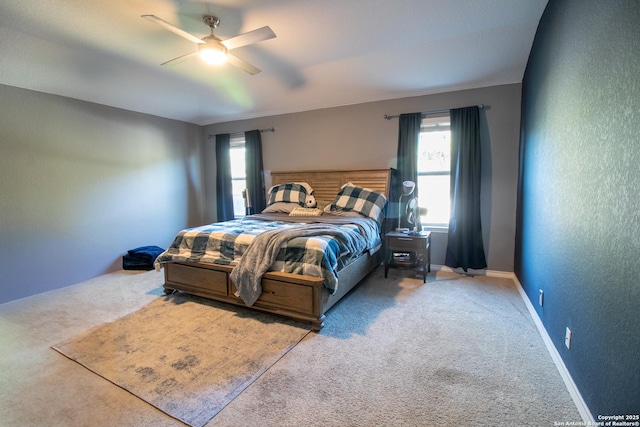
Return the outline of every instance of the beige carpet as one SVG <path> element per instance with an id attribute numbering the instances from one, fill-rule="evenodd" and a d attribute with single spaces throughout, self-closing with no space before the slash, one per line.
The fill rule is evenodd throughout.
<path id="1" fill-rule="evenodd" d="M 512 280 L 487 277 L 470 277 L 444 272 L 430 273 L 426 284 L 409 272 L 393 269 L 385 280 L 383 268 L 378 268 L 351 294 L 341 301 L 328 313 L 325 327 L 317 334 L 311 333 L 299 344 L 214 418 L 210 426 L 237 426 L 240 419 L 244 427 L 287 426 L 396 426 L 400 427 L 445 426 L 553 426 L 555 422 L 582 421 Z"/>
<path id="2" fill-rule="evenodd" d="M 160 297 L 141 309 L 116 321 L 102 325 L 53 347 L 54 349 L 182 422 L 199 427 L 206 423 L 310 332 L 301 324 L 249 310 L 227 309 L 223 305 L 183 294 L 170 297 Z"/>
<path id="3" fill-rule="evenodd" d="M 426 284 L 406 271 L 392 269 L 385 280 L 382 266 L 328 313 L 324 330 L 309 334 L 207 423 L 205 427 L 273 427 L 466 426 L 550 426 L 562 422 L 583 422 L 513 282 L 509 279 L 465 276 L 436 270 L 429 274 Z M 178 427 L 182 423 L 50 348 L 87 330 L 129 314 L 162 297 L 163 273 L 119 271 L 62 289 L 0 305 L 0 426 L 15 427 L 68 426 L 117 427 Z"/>

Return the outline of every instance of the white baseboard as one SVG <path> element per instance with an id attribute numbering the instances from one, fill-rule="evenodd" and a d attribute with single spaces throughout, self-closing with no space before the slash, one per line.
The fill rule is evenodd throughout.
<path id="1" fill-rule="evenodd" d="M 432 265 L 432 270 L 450 272 L 462 274 L 479 275 L 511 279 L 515 284 L 541 336 L 546 347 L 564 382 L 567 389 L 570 394 L 585 425 L 591 425 L 588 423 L 595 423 L 594 419 L 565 365 L 561 357 L 552 341 L 537 312 L 533 306 L 516 275 L 512 272 L 507 272 L 491 270 L 476 270 L 468 269 L 469 271 L 465 273 L 462 269 L 453 269 L 447 266 L 437 265 Z"/>
<path id="2" fill-rule="evenodd" d="M 513 273 L 513 280 L 517 287 L 524 302 L 527 307 L 554 362 L 582 418 L 583 422 L 588 425 L 595 422 L 595 421 L 587 405 L 567 369 L 565 364 L 552 341 L 537 312 L 533 306 L 517 277 Z"/>

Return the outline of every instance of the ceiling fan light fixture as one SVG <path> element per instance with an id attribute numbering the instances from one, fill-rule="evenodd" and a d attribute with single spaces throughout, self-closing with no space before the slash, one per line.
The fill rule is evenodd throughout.
<path id="1" fill-rule="evenodd" d="M 162 65 L 194 55 L 198 53 L 202 60 L 210 64 L 219 65 L 226 62 L 233 66 L 241 69 L 251 75 L 255 75 L 261 72 L 261 70 L 245 61 L 233 55 L 228 55 L 228 50 L 234 49 L 262 41 L 271 39 L 276 37 L 275 33 L 267 26 L 242 34 L 229 38 L 223 41 L 214 35 L 214 30 L 219 25 L 220 21 L 217 17 L 210 15 L 203 15 L 203 22 L 210 28 L 211 34 L 201 39 L 161 19 L 154 15 L 142 15 L 143 18 L 157 24 L 182 37 L 195 43 L 199 46 L 197 50 L 162 63 Z"/>
<path id="2" fill-rule="evenodd" d="M 201 44 L 199 47 L 199 54 L 202 60 L 209 64 L 216 65 L 220 65 L 227 61 L 227 48 L 218 40 L 210 39 L 206 40 L 206 44 Z"/>

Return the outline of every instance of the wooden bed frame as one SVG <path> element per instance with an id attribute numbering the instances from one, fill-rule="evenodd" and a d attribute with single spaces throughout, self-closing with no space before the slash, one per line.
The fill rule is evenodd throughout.
<path id="1" fill-rule="evenodd" d="M 372 256 L 363 254 L 339 272 L 339 285 L 335 294 L 331 295 L 324 286 L 322 278 L 279 272 L 267 272 L 262 279 L 262 294 L 252 308 L 305 321 L 310 322 L 313 330 L 318 331 L 324 326 L 325 313 L 338 301 L 359 283 L 367 275 L 381 263 L 383 250 L 379 250 Z M 232 266 L 182 262 L 164 263 L 165 278 L 164 291 L 168 295 L 176 290 L 236 305 L 245 306 L 241 298 L 235 296 L 236 289 L 229 277 Z M 371 169 L 369 170 L 271 172 L 272 185 L 290 182 L 307 182 L 312 186 L 317 201 L 332 201 L 343 185 L 348 182 L 385 194 L 389 198 L 392 189 L 393 169 Z"/>

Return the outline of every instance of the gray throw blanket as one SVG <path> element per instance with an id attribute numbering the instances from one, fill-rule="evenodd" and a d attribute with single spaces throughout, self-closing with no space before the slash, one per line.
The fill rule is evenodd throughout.
<path id="1" fill-rule="evenodd" d="M 247 306 L 252 306 L 262 293 L 261 281 L 263 274 L 267 272 L 276 259 L 282 245 L 295 237 L 306 237 L 324 235 L 335 236 L 346 249 L 342 250 L 349 256 L 354 257 L 362 253 L 366 247 L 365 239 L 358 233 L 352 229 L 326 224 L 305 224 L 305 225 L 279 230 L 267 231 L 258 235 L 251 244 L 229 276 L 238 290 L 239 295 Z M 333 272 L 337 281 L 337 272 Z"/>

